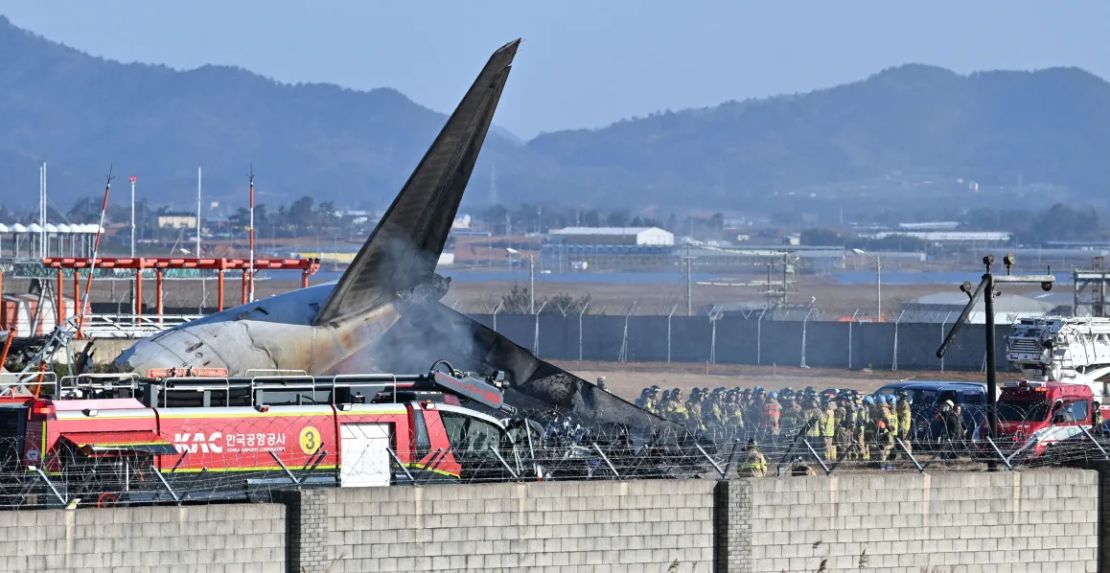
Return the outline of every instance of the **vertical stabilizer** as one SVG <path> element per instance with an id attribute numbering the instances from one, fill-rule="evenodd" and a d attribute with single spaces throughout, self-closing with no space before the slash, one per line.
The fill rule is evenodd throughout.
<path id="1" fill-rule="evenodd" d="M 500 48 L 494 53 L 416 168 L 376 228 L 356 256 L 314 321 L 317 325 L 342 319 L 394 300 L 417 287 L 432 281 L 434 271 L 493 116 L 519 43 L 519 39 Z"/>

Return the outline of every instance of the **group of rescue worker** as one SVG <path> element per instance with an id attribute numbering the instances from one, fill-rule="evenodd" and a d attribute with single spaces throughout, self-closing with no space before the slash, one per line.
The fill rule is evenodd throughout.
<path id="1" fill-rule="evenodd" d="M 643 390 L 636 404 L 644 409 L 685 427 L 691 432 L 716 440 L 743 440 L 747 447 L 738 469 L 742 475 L 761 476 L 766 474 L 767 464 L 758 444 L 765 441 L 773 443 L 792 442 L 795 437 L 804 438 L 818 455 L 830 462 L 845 460 L 875 460 L 884 462 L 894 459 L 898 439 L 907 452 L 911 449 L 914 420 L 910 400 L 905 392 L 887 395 L 864 395 L 854 390 L 827 390 L 819 392 L 812 386 L 798 391 L 788 388 L 777 391 L 768 391 L 761 387 L 747 388 L 694 388 L 685 398 L 681 388 L 666 390 L 653 386 Z M 950 413 L 943 423 L 955 424 Z"/>

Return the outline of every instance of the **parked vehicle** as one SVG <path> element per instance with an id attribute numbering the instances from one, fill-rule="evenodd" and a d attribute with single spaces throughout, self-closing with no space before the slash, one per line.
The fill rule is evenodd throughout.
<path id="1" fill-rule="evenodd" d="M 62 382 L 50 398 L 14 398 L 0 405 L 0 441 L 6 444 L 5 466 L 40 475 L 44 483 L 62 483 L 67 491 L 54 496 L 106 504 L 205 499 L 234 499 L 267 495 L 272 487 L 293 485 L 384 486 L 394 483 L 431 480 L 482 481 L 520 475 L 530 455 L 521 455 L 509 432 L 502 391 L 495 382 L 445 368 L 418 375 L 358 375 L 317 378 L 302 376 L 265 376 L 246 379 L 178 377 L 159 379 L 84 377 Z M 476 408 L 461 406 L 460 397 L 469 400 Z"/>
<path id="2" fill-rule="evenodd" d="M 1034 456 L 1041 456 L 1052 446 L 1099 428 L 1110 412 L 1110 406 L 1103 406 L 1097 403 L 1089 385 L 1050 381 L 1046 382 L 1023 381 L 1005 384 L 998 402 L 998 435 L 1004 439 L 1008 438 L 1014 448 L 1025 448 Z"/>

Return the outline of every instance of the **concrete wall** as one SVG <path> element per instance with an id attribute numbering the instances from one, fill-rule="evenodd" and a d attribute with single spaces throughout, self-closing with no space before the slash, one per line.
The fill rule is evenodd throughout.
<path id="1" fill-rule="evenodd" d="M 959 571 L 1095 571 L 1110 553 L 1103 528 L 1107 526 L 1110 473 L 1068 469 L 1005 472 L 889 473 L 733 480 L 617 481 L 294 490 L 279 492 L 278 503 L 106 509 L 0 511 L 0 571 L 165 571 L 306 572 L 451 570 L 456 571 L 663 571 L 792 572 L 825 570 L 951 573 Z"/>
<path id="2" fill-rule="evenodd" d="M 290 511 L 300 514 L 299 530 L 291 533 L 290 570 L 303 571 L 517 571 L 525 568 L 536 571 L 714 571 L 714 481 L 703 480 L 681 481 L 577 482 L 312 490 L 285 499 L 300 506 Z"/>
<path id="3" fill-rule="evenodd" d="M 197 571 L 212 572 L 266 572 L 281 573 L 285 571 L 285 507 L 273 504 L 227 505 L 103 509 L 0 511 L 0 571 L 67 571 L 124 573 L 146 571 L 175 572 Z"/>
<path id="4" fill-rule="evenodd" d="M 882 474 L 734 481 L 728 484 L 729 571 L 760 572 L 817 571 L 823 562 L 829 571 L 859 570 L 920 572 L 991 571 L 1096 571 L 1099 543 L 1099 480 L 1096 471 L 1054 469 L 1029 471 L 988 473 Z"/>
<path id="5" fill-rule="evenodd" d="M 705 362 L 714 354 L 718 364 L 802 365 L 804 331 L 805 364 L 813 367 L 928 369 L 979 370 L 984 365 L 984 325 L 966 325 L 943 361 L 934 354 L 952 323 L 868 323 L 779 321 L 747 319 L 731 316 L 717 320 L 715 343 L 712 322 L 705 316 L 671 318 L 669 338 L 666 316 L 633 316 L 628 319 L 627 361 L 666 362 L 669 352 L 672 360 L 678 362 Z M 579 359 L 579 348 L 584 360 L 617 361 L 624 338 L 625 316 L 583 316 L 581 332 L 577 315 L 564 317 L 558 314 L 544 314 L 539 319 L 539 356 L 550 359 Z M 502 315 L 497 316 L 497 330 L 514 342 L 528 349 L 535 348 L 535 317 L 531 315 Z M 996 330 L 996 352 L 1003 357 L 1005 338 L 1011 325 L 997 325 Z M 492 316 L 475 314 L 475 320 L 492 327 Z"/>

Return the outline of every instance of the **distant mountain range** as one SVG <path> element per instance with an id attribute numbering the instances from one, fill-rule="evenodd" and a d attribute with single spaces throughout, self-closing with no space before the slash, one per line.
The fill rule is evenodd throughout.
<path id="1" fill-rule="evenodd" d="M 602 129 L 552 132 L 523 143 L 501 129 L 492 132 L 471 182 L 467 205 L 487 203 L 495 192 L 500 201 L 645 209 L 827 209 L 862 202 L 877 208 L 900 208 L 944 200 L 959 202 L 1079 200 L 1102 204 L 1110 197 L 1110 83 L 1077 68 L 1060 68 L 1031 72 L 1001 71 L 961 75 L 925 65 L 904 65 L 851 84 L 809 93 L 735 102 L 620 121 Z M 0 202 L 33 208 L 38 160 L 48 159 L 52 202 L 63 209 L 79 196 L 96 195 L 110 163 L 119 175 L 139 174 L 141 188 L 158 203 L 191 203 L 196 165 L 204 165 L 206 197 L 241 202 L 249 162 L 255 164 L 264 203 L 285 203 L 303 195 L 357 207 L 380 207 L 391 199 L 443 123 L 445 116 L 416 104 L 392 88 L 358 91 L 322 84 L 281 84 L 241 69 L 209 66 L 183 72 L 146 64 L 123 64 L 94 57 L 19 29 L 0 16 Z"/>

